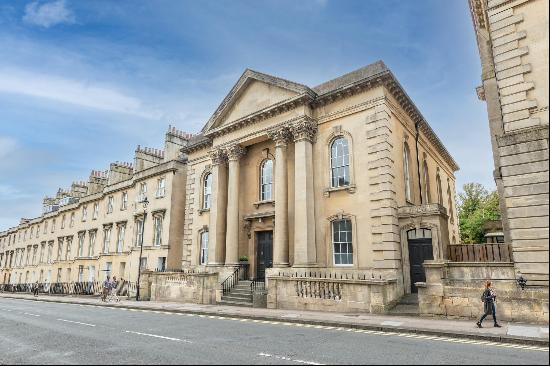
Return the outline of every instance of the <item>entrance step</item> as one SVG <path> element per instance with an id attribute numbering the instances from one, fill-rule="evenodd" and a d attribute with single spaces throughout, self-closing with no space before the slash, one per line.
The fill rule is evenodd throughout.
<path id="1" fill-rule="evenodd" d="M 253 307 L 252 301 L 248 302 L 235 301 L 223 300 L 223 299 L 217 303 L 219 304 L 218 305 L 238 306 L 243 307 Z"/>
<path id="2" fill-rule="evenodd" d="M 252 281 L 246 280 L 240 280 L 229 292 L 222 295 L 221 300 L 218 304 L 236 306 L 253 307 L 253 297 L 251 291 L 251 285 Z"/>
<path id="3" fill-rule="evenodd" d="M 389 310 L 388 314 L 393 315 L 414 316 L 418 316 L 420 312 L 419 311 L 418 296 L 417 292 L 412 294 L 407 294 L 401 298 L 395 307 Z"/>

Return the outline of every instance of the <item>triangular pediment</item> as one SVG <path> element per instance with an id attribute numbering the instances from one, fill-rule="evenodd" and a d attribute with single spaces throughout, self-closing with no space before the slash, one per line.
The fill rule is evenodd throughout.
<path id="1" fill-rule="evenodd" d="M 212 116 L 201 132 L 205 133 L 231 123 L 275 105 L 300 95 L 309 90 L 306 86 L 250 70 L 246 70 Z"/>

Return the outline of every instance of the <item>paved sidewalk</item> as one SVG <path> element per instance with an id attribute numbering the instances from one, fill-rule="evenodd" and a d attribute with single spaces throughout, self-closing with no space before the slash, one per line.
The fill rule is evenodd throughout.
<path id="1" fill-rule="evenodd" d="M 548 346 L 549 342 L 548 326 L 505 322 L 501 322 L 502 328 L 493 328 L 491 318 L 485 321 L 486 328 L 478 329 L 473 320 L 456 320 L 436 318 L 370 314 L 352 314 L 255 308 L 215 305 L 205 305 L 170 302 L 157 302 L 128 300 L 124 299 L 117 303 L 113 302 L 102 302 L 96 297 L 58 296 L 42 296 L 34 297 L 29 294 L 22 294 L 0 293 L 0 297 L 41 301 L 127 308 L 134 309 L 235 317 L 263 320 L 291 322 L 329 326 L 375 330 L 401 332 L 485 340 L 496 342 L 531 344 L 539 346 Z"/>

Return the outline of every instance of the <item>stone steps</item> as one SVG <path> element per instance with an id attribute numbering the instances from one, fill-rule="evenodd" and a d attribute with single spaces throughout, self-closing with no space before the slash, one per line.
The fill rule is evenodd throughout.
<path id="1" fill-rule="evenodd" d="M 231 289 L 229 293 L 222 295 L 221 301 L 217 304 L 224 305 L 238 306 L 249 307 L 253 307 L 253 298 L 251 293 L 250 288 L 252 281 L 245 280 L 241 280 Z"/>

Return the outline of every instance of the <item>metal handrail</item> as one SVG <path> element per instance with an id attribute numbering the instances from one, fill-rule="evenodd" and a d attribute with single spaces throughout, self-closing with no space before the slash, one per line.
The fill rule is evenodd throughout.
<path id="1" fill-rule="evenodd" d="M 251 281 L 250 287 L 251 293 L 253 293 L 257 290 L 265 290 L 265 280 L 263 279 L 255 279 Z"/>
<path id="2" fill-rule="evenodd" d="M 222 291 L 223 294 L 229 293 L 234 286 L 238 283 L 240 278 L 241 266 L 240 266 L 235 269 L 233 273 L 221 283 Z"/>

